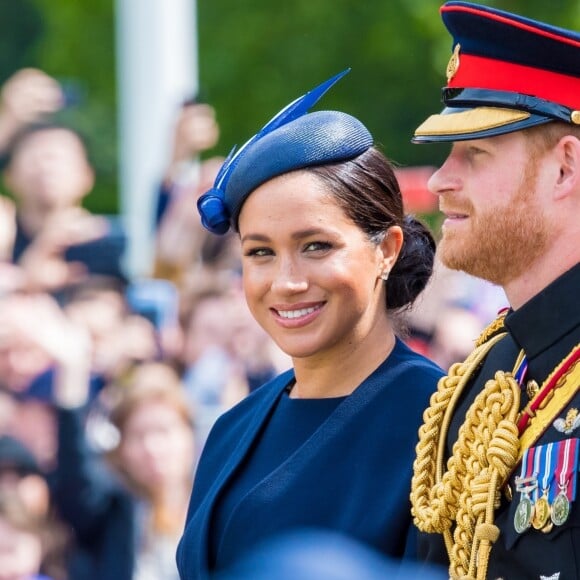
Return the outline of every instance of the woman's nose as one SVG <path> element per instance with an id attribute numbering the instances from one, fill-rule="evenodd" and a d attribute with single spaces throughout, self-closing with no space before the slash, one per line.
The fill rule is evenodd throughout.
<path id="1" fill-rule="evenodd" d="M 302 269 L 296 264 L 295 260 L 289 259 L 281 259 L 278 267 L 275 273 L 272 283 L 272 289 L 281 292 L 301 292 L 307 289 L 308 285 L 308 281 L 306 276 Z"/>

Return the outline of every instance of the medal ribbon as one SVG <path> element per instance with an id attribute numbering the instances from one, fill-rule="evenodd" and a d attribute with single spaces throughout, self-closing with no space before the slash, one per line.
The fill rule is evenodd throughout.
<path id="1" fill-rule="evenodd" d="M 575 500 L 576 486 L 576 478 L 571 478 L 576 469 L 578 458 L 578 439 L 568 439 L 557 443 L 558 451 L 558 458 L 555 476 L 559 486 L 554 486 L 553 494 L 551 491 L 550 498 L 554 497 L 561 492 L 566 494 L 567 498 L 571 501 Z"/>
<path id="2" fill-rule="evenodd" d="M 527 373 L 528 367 L 527 357 L 522 350 L 519 356 L 519 362 L 516 362 L 516 368 L 513 373 L 514 378 L 518 384 L 522 387 L 525 377 Z"/>
<path id="3" fill-rule="evenodd" d="M 534 461 L 533 476 L 539 480 L 541 465 L 543 457 L 543 451 L 542 447 L 535 448 Z M 538 484 L 534 489 L 532 493 L 532 499 L 535 503 L 538 497 L 542 495 Z"/>
<path id="4" fill-rule="evenodd" d="M 528 458 L 530 451 L 529 449 L 524 455 L 522 459 L 521 466 L 520 476 L 515 478 L 516 490 L 522 492 L 521 488 L 526 478 L 527 469 L 528 463 Z"/>
<path id="5" fill-rule="evenodd" d="M 522 462 L 520 477 L 516 479 L 516 490 L 526 495 L 527 496 L 529 492 L 534 490 L 536 486 L 535 484 L 536 478 L 534 472 L 534 467 L 535 463 L 534 460 L 536 448 L 530 448 L 523 457 Z"/>
<path id="6" fill-rule="evenodd" d="M 540 447 L 545 456 L 545 460 L 542 464 L 544 467 L 541 483 L 541 493 L 542 495 L 550 490 L 552 476 L 554 473 L 556 467 L 557 453 L 554 453 L 554 442 Z"/>
<path id="7" fill-rule="evenodd" d="M 530 448 L 527 453 L 528 457 L 526 473 L 525 475 L 526 479 L 531 479 L 534 475 L 534 464 L 535 466 L 534 460 L 536 452 L 536 448 Z"/>
<path id="8" fill-rule="evenodd" d="M 566 440 L 569 445 L 569 467 L 567 471 L 567 496 L 570 501 L 574 501 L 576 496 L 576 485 L 577 481 L 576 472 L 578 468 L 578 459 L 579 451 L 578 438 Z"/>

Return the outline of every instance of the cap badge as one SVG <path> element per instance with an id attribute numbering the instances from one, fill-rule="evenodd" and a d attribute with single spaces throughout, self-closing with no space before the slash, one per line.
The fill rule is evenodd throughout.
<path id="1" fill-rule="evenodd" d="M 447 65 L 446 70 L 447 82 L 449 83 L 456 74 L 460 64 L 460 57 L 459 59 L 460 48 L 461 48 L 459 43 L 457 43 Z"/>
<path id="2" fill-rule="evenodd" d="M 571 120 L 573 124 L 580 125 L 580 110 L 576 110 L 571 113 Z"/>

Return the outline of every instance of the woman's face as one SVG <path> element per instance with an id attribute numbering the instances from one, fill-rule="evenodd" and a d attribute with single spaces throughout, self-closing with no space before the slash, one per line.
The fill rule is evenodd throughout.
<path id="1" fill-rule="evenodd" d="M 345 213 L 316 177 L 304 170 L 275 178 L 258 187 L 246 200 L 239 217 L 239 226 L 242 248 L 243 282 L 249 308 L 256 319 L 283 351 L 293 358 L 343 356 L 367 340 L 373 340 L 374 332 L 385 332 L 382 322 L 386 317 L 382 282 L 379 277 L 385 265 L 385 257 L 382 247 L 371 243 L 365 234 Z"/>
<path id="2" fill-rule="evenodd" d="M 127 420 L 123 430 L 120 450 L 120 457 L 123 466 L 136 482 L 149 489 L 163 488 L 168 485 L 181 484 L 192 474 L 195 459 L 194 436 L 190 427 L 174 407 L 167 403 L 157 400 L 149 400 L 141 403 L 134 409 Z"/>

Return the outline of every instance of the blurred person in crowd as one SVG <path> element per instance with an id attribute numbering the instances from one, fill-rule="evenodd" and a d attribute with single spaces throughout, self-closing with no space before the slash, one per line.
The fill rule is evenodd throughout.
<path id="1" fill-rule="evenodd" d="M 131 312 L 149 321 L 153 327 L 157 350 L 157 358 L 178 363 L 183 346 L 184 332 L 181 323 L 182 297 L 176 284 L 169 280 L 146 277 L 132 280 L 128 285 L 125 291 L 125 299 Z"/>
<path id="2" fill-rule="evenodd" d="M 10 146 L 10 142 L 21 129 L 28 125 L 46 120 L 53 114 L 62 109 L 66 101 L 66 96 L 58 81 L 41 70 L 33 68 L 25 68 L 17 71 L 4 82 L 0 91 L 0 157 L 5 155 Z"/>
<path id="3" fill-rule="evenodd" d="M 82 201 L 93 187 L 94 173 L 89 161 L 85 145 L 80 135 L 70 128 L 51 124 L 51 116 L 67 105 L 65 92 L 57 81 L 42 71 L 35 69 L 24 69 L 17 72 L 4 83 L 0 92 L 0 161 L 5 185 L 12 198 L 0 195 L 0 293 L 23 287 L 54 292 L 74 281 L 85 278 L 88 272 L 96 271 L 122 277 L 120 257 L 124 247 L 122 236 L 110 221 L 91 214 L 81 208 Z"/>
<path id="4" fill-rule="evenodd" d="M 433 274 L 427 286 L 409 315 L 409 325 L 412 330 L 425 337 L 428 344 L 442 318 L 442 315 L 451 304 L 460 308 L 470 311 L 480 322 L 480 332 L 507 306 L 508 301 L 502 288 L 490 282 L 461 271 L 450 269 L 442 263 L 440 257 L 436 255 Z M 473 346 L 473 337 L 471 337 L 466 346 L 470 351 Z M 429 347 L 427 343 L 425 353 Z"/>
<path id="5" fill-rule="evenodd" d="M 48 516 L 50 509 L 50 491 L 48 481 L 32 451 L 21 440 L 3 433 L 0 437 L 0 490 L 6 489 L 16 491 L 26 507 L 28 511 L 41 517 Z"/>
<path id="6" fill-rule="evenodd" d="M 3 196 L 0 205 L 0 226 L 4 226 L 0 238 L 0 259 L 4 260 L 1 271 L 9 273 L 11 285 L 55 292 L 61 288 L 94 272 L 124 277 L 120 261 L 125 239 L 113 221 L 91 214 L 82 208 L 82 202 L 94 186 L 94 174 L 83 137 L 71 128 L 52 123 L 52 115 L 64 107 L 67 99 L 64 91 L 57 81 L 42 71 L 35 69 L 22 69 L 7 80 L 0 92 L 0 152 L 4 183 L 12 199 Z M 6 259 L 20 265 L 20 270 L 7 266 Z"/>
<path id="7" fill-rule="evenodd" d="M 485 326 L 483 322 L 473 311 L 459 304 L 442 304 L 434 323 L 434 329 L 429 342 L 427 356 L 436 363 L 443 368 L 449 368 L 452 364 L 464 360 L 473 349 L 475 342 Z"/>
<path id="8" fill-rule="evenodd" d="M 125 383 L 109 399 L 109 422 L 116 430 L 116 442 L 109 438 L 109 451 L 105 454 L 92 445 L 87 429 L 93 398 L 91 390 L 92 338 L 87 328 L 66 314 L 55 301 L 46 297 L 41 309 L 38 304 L 34 312 L 37 324 L 33 337 L 54 361 L 50 398 L 56 418 L 57 455 L 52 474 L 52 491 L 60 516 L 74 529 L 74 548 L 69 561 L 71 578 L 160 579 L 177 578 L 174 554 L 179 536 L 183 528 L 197 455 L 196 451 L 192 410 L 177 373 L 161 372 L 156 367 L 124 373 Z"/>
<path id="9" fill-rule="evenodd" d="M 27 511 L 25 506 L 17 494 L 0 489 L 0 580 L 64 580 L 63 576 L 48 576 L 40 572 L 46 572 L 44 563 L 47 553 L 51 531 L 45 521 Z"/>
<path id="10" fill-rule="evenodd" d="M 12 422 L 15 413 L 16 405 L 13 394 L 7 390 L 0 383 L 0 434 L 7 433 Z M 0 354 L 2 351 L 0 348 Z"/>
<path id="11" fill-rule="evenodd" d="M 17 575 L 12 576 L 18 569 L 24 578 L 29 578 L 23 573 L 42 570 L 56 580 L 64 579 L 66 575 L 66 561 L 70 538 L 53 505 L 47 475 L 43 473 L 33 453 L 19 440 L 8 435 L 0 435 L 0 579 L 21 578 Z"/>
<path id="12" fill-rule="evenodd" d="M 72 398 L 59 391 L 55 401 L 59 408 L 59 484 L 56 489 L 56 499 L 64 518 L 74 527 L 79 548 L 85 551 L 88 560 L 83 563 L 82 578 L 108 578 L 140 580 L 168 580 L 178 577 L 174 556 L 178 538 L 183 527 L 195 464 L 196 452 L 192 412 L 181 385 L 150 383 L 127 387 L 111 411 L 110 419 L 118 431 L 118 443 L 107 455 L 110 471 L 103 471 L 103 464 L 88 453 L 84 427 L 80 410 L 84 400 L 76 392 Z"/>
<path id="13" fill-rule="evenodd" d="M 200 444 L 204 442 L 208 432 L 218 416 L 248 395 L 251 391 L 275 376 L 278 372 L 276 356 L 274 350 L 278 348 L 250 314 L 244 296 L 235 289 L 217 290 L 198 297 L 186 328 L 182 361 L 184 368 L 183 378 L 188 394 L 192 399 L 198 412 L 198 421 Z"/>
<path id="14" fill-rule="evenodd" d="M 420 222 L 404 214 L 401 194 L 390 163 L 373 145 L 373 137 L 357 119 L 337 111 L 307 113 L 325 91 L 345 73 L 339 74 L 290 104 L 224 163 L 213 187 L 197 202 L 204 226 L 219 235 L 233 228 L 241 240 L 243 285 L 250 312 L 292 361 L 294 367 L 257 389 L 217 420 L 208 437 L 197 469 L 186 526 L 176 555 L 182 580 L 201 580 L 233 565 L 261 541 L 294 528 L 316 527 L 341 532 L 393 558 L 412 557 L 415 545 L 408 498 L 413 450 L 422 407 L 434 390 L 442 371 L 435 364 L 408 349 L 395 333 L 395 313 L 411 305 L 430 277 L 435 245 L 429 232 Z"/>
<path id="15" fill-rule="evenodd" d="M 53 402 L 54 383 L 58 364 L 54 350 L 61 339 L 59 321 L 64 318 L 84 330 L 89 337 L 90 398 L 92 403 L 105 384 L 124 375 L 138 362 L 157 359 L 158 353 L 153 326 L 148 320 L 127 310 L 122 288 L 111 284 L 111 279 L 93 276 L 86 282 L 69 289 L 65 297 L 66 304 L 62 307 L 47 293 L 15 293 L 0 299 L 0 318 L 2 325 L 0 332 L 0 387 L 13 396 L 6 404 L 13 407 L 12 417 L 6 417 L 8 431 L 27 444 L 45 470 L 50 471 L 55 468 L 57 456 L 56 417 Z"/>
<path id="16" fill-rule="evenodd" d="M 215 146 L 219 138 L 219 127 L 216 121 L 214 108 L 207 104 L 193 100 L 187 102 L 179 109 L 172 135 L 172 144 L 168 163 L 160 186 L 157 204 L 157 219 L 156 250 L 154 276 L 171 280 L 181 287 L 183 283 L 183 278 L 190 268 L 201 261 L 201 248 L 208 233 L 201 228 L 195 210 L 195 203 L 200 194 L 210 187 L 224 159 L 216 156 L 202 161 L 198 155 Z"/>
<path id="17" fill-rule="evenodd" d="M 173 281 L 180 291 L 182 315 L 188 319 L 193 305 L 199 295 L 231 287 L 239 276 L 240 264 L 239 248 L 234 235 L 213 236 L 201 226 L 195 207 L 196 202 L 200 195 L 210 188 L 224 159 L 216 155 L 202 160 L 199 155 L 215 146 L 219 137 L 219 129 L 213 107 L 206 103 L 190 101 L 182 106 L 178 113 L 174 129 L 170 158 L 160 187 L 157 211 L 156 252 L 153 276 Z"/>
<path id="18" fill-rule="evenodd" d="M 4 172 L 4 183 L 15 198 L 15 232 L 11 259 L 23 269 L 25 288 L 52 292 L 85 279 L 91 273 L 123 278 L 120 264 L 123 242 L 118 232 L 112 231 L 110 222 L 103 217 L 92 214 L 82 207 L 82 201 L 93 188 L 94 174 L 83 139 L 71 128 L 48 123 L 26 126 L 12 140 Z"/>
<path id="19" fill-rule="evenodd" d="M 417 447 L 411 498 L 415 523 L 423 533 L 425 559 L 447 564 L 450 578 L 580 578 L 580 509 L 577 490 L 580 479 L 578 439 L 580 399 L 580 302 L 577 295 L 580 278 L 580 34 L 500 10 L 454 0 L 441 6 L 442 18 L 453 39 L 441 114 L 432 115 L 415 130 L 414 142 L 451 143 L 447 158 L 428 182 L 445 216 L 438 254 L 447 267 L 464 271 L 503 287 L 510 306 L 482 332 L 472 353 L 461 363 L 452 365 L 426 409 Z"/>
<path id="20" fill-rule="evenodd" d="M 17 292 L 12 292 L 0 298 L 0 389 L 13 393 L 19 393 L 25 390 L 36 376 L 48 369 L 51 363 L 50 356 L 38 346 L 30 335 L 34 330 L 36 322 L 33 313 L 36 298 L 32 296 L 27 296 Z"/>
<path id="21" fill-rule="evenodd" d="M 157 359 L 162 355 L 154 323 L 141 312 L 134 309 L 128 299 L 127 286 L 121 281 L 113 277 L 93 275 L 83 282 L 70 286 L 62 297 L 63 309 L 70 320 L 88 330 L 91 338 L 92 352 L 92 373 L 100 377 L 103 383 L 114 380 L 132 368 L 135 363 Z"/>

